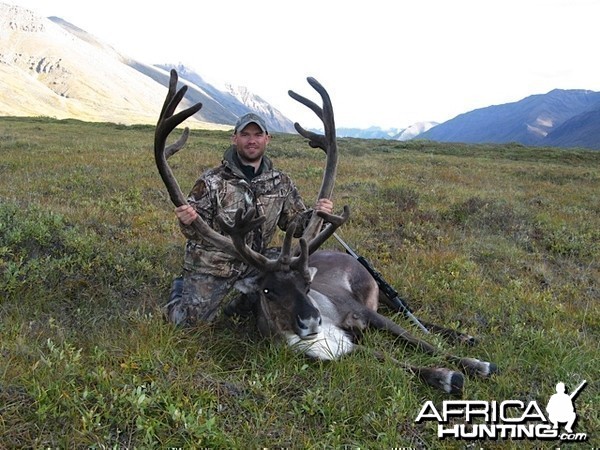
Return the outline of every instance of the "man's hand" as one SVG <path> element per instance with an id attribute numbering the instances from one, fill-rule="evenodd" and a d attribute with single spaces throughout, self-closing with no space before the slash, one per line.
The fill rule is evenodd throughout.
<path id="1" fill-rule="evenodd" d="M 180 222 L 185 225 L 189 225 L 194 222 L 198 215 L 195 209 L 191 205 L 188 204 L 177 207 L 175 210 L 175 213 Z"/>
<path id="2" fill-rule="evenodd" d="M 315 211 L 320 211 L 329 214 L 333 214 L 333 208 L 334 206 L 332 201 L 328 199 L 324 198 L 318 200 L 314 208 Z"/>

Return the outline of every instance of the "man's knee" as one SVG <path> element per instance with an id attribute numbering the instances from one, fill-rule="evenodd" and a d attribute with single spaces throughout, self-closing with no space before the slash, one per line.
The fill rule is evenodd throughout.
<path id="1" fill-rule="evenodd" d="M 230 284 L 229 280 L 202 274 L 186 274 L 188 275 L 175 278 L 172 284 L 169 301 L 163 308 L 163 313 L 166 320 L 176 325 L 189 326 L 193 326 L 203 323 L 213 321 L 217 316 L 222 299 L 226 295 L 230 288 Z"/>
<path id="2" fill-rule="evenodd" d="M 259 298 L 257 293 L 252 293 L 250 294 L 240 294 L 231 300 L 231 302 L 224 307 L 224 311 L 225 315 L 231 317 L 237 315 L 243 317 L 248 317 L 254 314 L 255 316 Z"/>
<path id="3" fill-rule="evenodd" d="M 163 306 L 162 310 L 165 320 L 176 325 L 185 325 L 188 320 L 189 313 L 183 298 L 183 294 L 184 280 L 182 275 L 173 280 L 169 297 L 167 304 Z"/>
<path id="4" fill-rule="evenodd" d="M 184 283 L 183 276 L 179 276 L 174 279 L 171 286 L 169 301 L 172 301 L 182 296 Z"/>

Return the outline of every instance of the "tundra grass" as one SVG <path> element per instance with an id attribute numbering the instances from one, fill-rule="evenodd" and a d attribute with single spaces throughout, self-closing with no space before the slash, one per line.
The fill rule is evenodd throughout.
<path id="1" fill-rule="evenodd" d="M 314 362 L 257 335 L 252 319 L 220 319 L 213 325 L 181 330 L 164 323 L 160 313 L 173 278 L 180 270 L 184 243 L 152 159 L 153 127 L 35 118 L 1 118 L 0 129 L 0 448 L 465 448 L 557 448 L 559 441 L 482 440 L 474 442 L 438 438 L 435 423 L 414 423 L 421 406 L 429 400 L 440 406 L 448 397 L 429 388 L 390 361 L 379 362 L 363 351 L 334 362 Z M 449 351 L 497 362 L 501 372 L 488 380 L 467 378 L 463 400 L 534 400 L 543 408 L 560 380 L 572 389 L 583 380 L 589 382 L 577 399 L 577 430 L 588 434 L 588 442 L 568 444 L 569 449 L 600 447 L 599 341 L 600 152 L 525 147 L 513 144 L 493 146 L 339 139 L 340 161 L 334 197 L 337 208 L 349 204 L 352 218 L 338 233 L 373 264 L 407 301 L 419 318 L 466 331 L 480 339 L 477 347 L 452 346 L 435 337 L 430 340 Z M 274 135 L 270 152 L 277 165 L 290 173 L 309 204 L 316 200 L 325 157 L 294 135 Z M 184 191 L 188 191 L 200 172 L 218 163 L 230 137 L 222 131 L 193 131 L 186 148 L 173 158 L 173 168 Z M 414 364 L 441 365 L 441 360 L 419 354 L 380 332 L 366 333 L 364 346 Z M 419 336 L 423 335 L 409 322 L 381 308 Z M 324 246 L 340 249 L 333 239 Z"/>

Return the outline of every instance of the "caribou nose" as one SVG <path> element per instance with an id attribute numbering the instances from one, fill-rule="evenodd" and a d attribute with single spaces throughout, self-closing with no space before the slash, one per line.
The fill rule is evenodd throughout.
<path id="1" fill-rule="evenodd" d="M 298 336 L 302 339 L 309 339 L 313 338 L 321 332 L 321 317 L 319 316 L 315 317 L 311 316 L 304 318 L 300 316 L 296 316 L 296 321 L 298 332 Z"/>

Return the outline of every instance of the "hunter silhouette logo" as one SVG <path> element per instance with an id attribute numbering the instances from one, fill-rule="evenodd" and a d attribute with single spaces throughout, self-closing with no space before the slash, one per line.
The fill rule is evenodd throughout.
<path id="1" fill-rule="evenodd" d="M 558 429 L 560 423 L 566 423 L 564 430 L 568 433 L 573 433 L 572 428 L 577 418 L 577 417 L 573 403 L 574 398 L 577 396 L 586 383 L 586 379 L 570 394 L 565 394 L 565 384 L 561 382 L 557 383 L 556 388 L 556 394 L 553 394 L 549 400 L 546 409 L 549 419 L 553 424 L 553 429 Z"/>
<path id="2" fill-rule="evenodd" d="M 520 400 L 489 401 L 477 400 L 444 400 L 441 406 L 436 406 L 433 401 L 425 401 L 414 422 L 435 421 L 438 425 L 438 438 L 443 439 L 450 438 L 470 440 L 475 439 L 553 440 L 568 441 L 585 441 L 589 438 L 586 433 L 574 433 L 573 428 L 577 420 L 574 401 L 586 384 L 584 379 L 570 394 L 566 393 L 565 383 L 561 382 L 556 384 L 556 393 L 551 395 L 544 411 L 536 401 L 525 402 Z"/>

